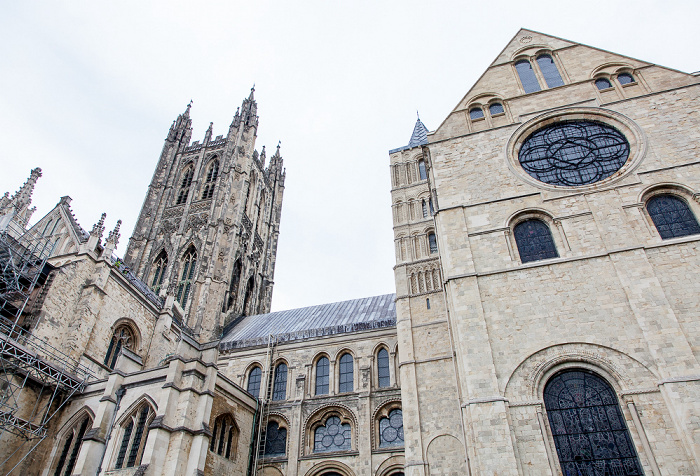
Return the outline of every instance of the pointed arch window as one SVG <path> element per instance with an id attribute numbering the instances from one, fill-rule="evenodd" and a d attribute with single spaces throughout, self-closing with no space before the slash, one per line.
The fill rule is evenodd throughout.
<path id="1" fill-rule="evenodd" d="M 201 199 L 211 199 L 214 193 L 215 183 L 218 177 L 219 171 L 219 162 L 216 158 L 210 162 L 206 175 L 204 187 Z"/>
<path id="2" fill-rule="evenodd" d="M 419 174 L 420 180 L 426 180 L 427 178 L 427 172 L 425 162 L 422 158 L 418 162 Z"/>
<path id="3" fill-rule="evenodd" d="M 192 247 L 190 247 L 183 257 L 182 261 L 180 277 L 176 298 L 179 304 L 184 308 L 187 303 L 190 296 L 197 264 L 197 255 L 196 250 Z"/>
<path id="4" fill-rule="evenodd" d="M 273 390 L 272 401 L 278 401 L 285 400 L 286 398 L 287 377 L 288 369 L 287 365 L 284 363 L 279 363 L 275 369 Z"/>
<path id="5" fill-rule="evenodd" d="M 250 315 L 254 314 L 252 307 L 252 302 L 253 300 L 255 283 L 254 276 L 251 276 L 248 281 L 246 288 L 244 299 L 243 308 L 243 315 Z"/>
<path id="6" fill-rule="evenodd" d="M 217 417 L 214 424 L 209 450 L 228 459 L 235 459 L 235 451 L 238 440 L 238 432 L 233 417 L 227 413 Z"/>
<path id="7" fill-rule="evenodd" d="M 134 334 L 131 328 L 126 325 L 120 325 L 115 330 L 112 337 L 103 363 L 110 369 L 114 369 L 117 359 L 123 347 L 132 351 L 135 346 Z"/>
<path id="8" fill-rule="evenodd" d="M 346 353 L 341 356 L 339 363 L 339 393 L 353 392 L 354 369 L 353 368 L 354 364 L 352 354 Z"/>
<path id="9" fill-rule="evenodd" d="M 404 446 L 404 436 L 402 414 L 402 410 L 397 408 L 398 409 L 391 410 L 387 416 L 379 420 L 379 424 L 380 448 L 395 447 Z"/>
<path id="10" fill-rule="evenodd" d="M 262 189 L 260 194 L 258 214 L 256 225 L 258 233 L 260 233 L 262 229 L 263 225 L 265 208 L 266 208 L 266 196 L 265 191 L 266 190 Z"/>
<path id="11" fill-rule="evenodd" d="M 523 59 L 515 63 L 515 67 L 518 74 L 525 93 L 529 93 L 536 92 L 541 90 L 540 86 L 531 64 L 530 61 Z"/>
<path id="12" fill-rule="evenodd" d="M 248 379 L 247 387 L 247 391 L 255 397 L 259 397 L 259 392 L 261 383 L 262 371 L 260 367 L 256 366 L 250 371 Z"/>
<path id="13" fill-rule="evenodd" d="M 516 225 L 513 232 L 522 263 L 558 257 L 559 256 L 554 243 L 550 229 L 542 220 L 536 219 L 531 219 L 522 222 Z"/>
<path id="14" fill-rule="evenodd" d="M 662 239 L 668 239 L 692 235 L 700 233 L 700 227 L 697 220 L 685 201 L 673 195 L 657 195 L 648 200 L 646 207 L 649 214 Z"/>
<path id="15" fill-rule="evenodd" d="M 231 281 L 229 287 L 228 297 L 225 310 L 226 311 L 232 308 L 235 304 L 238 294 L 240 279 L 241 277 L 242 267 L 240 258 L 234 263 Z"/>
<path id="16" fill-rule="evenodd" d="M 115 464 L 115 469 L 127 468 L 136 466 L 140 464 L 143 452 L 149 431 L 148 428 L 155 415 L 153 410 L 148 403 L 145 402 L 132 412 L 122 425 L 122 434 L 121 441 Z"/>
<path id="17" fill-rule="evenodd" d="M 157 294 L 159 293 L 163 282 L 168 262 L 167 255 L 163 250 L 158 256 L 155 261 L 153 266 L 154 270 L 152 282 L 151 287 L 153 291 Z"/>
<path id="18" fill-rule="evenodd" d="M 59 444 L 61 449 L 59 458 L 53 476 L 69 475 L 73 474 L 73 470 L 82 445 L 82 440 L 86 432 L 92 425 L 92 419 L 87 413 L 67 432 Z"/>
<path id="19" fill-rule="evenodd" d="M 285 455 L 286 451 L 287 429 L 280 426 L 278 422 L 272 421 L 267 424 L 264 436 L 264 456 L 272 457 Z"/>
<path id="20" fill-rule="evenodd" d="M 388 351 L 384 348 L 379 350 L 377 357 L 378 386 L 380 388 L 390 387 L 390 374 L 389 355 Z"/>
<path id="21" fill-rule="evenodd" d="M 563 474 L 579 475 L 588 474 L 631 476 L 643 476 L 643 472 L 618 402 L 615 392 L 607 382 L 593 373 L 581 370 L 570 370 L 559 373 L 547 382 L 544 391 L 544 401 L 549 422 Z"/>
<path id="22" fill-rule="evenodd" d="M 326 356 L 319 358 L 316 364 L 316 371 L 315 394 L 318 395 L 327 395 L 329 392 L 329 360 Z"/>
<path id="23" fill-rule="evenodd" d="M 552 88 L 565 85 L 552 56 L 548 54 L 543 54 L 538 56 L 536 60 L 542 74 L 547 84 L 548 88 Z"/>
<path id="24" fill-rule="evenodd" d="M 193 177 L 194 171 L 193 166 L 189 165 L 183 172 L 181 178 L 180 184 L 180 188 L 177 199 L 176 204 L 177 205 L 185 203 L 187 200 Z"/>

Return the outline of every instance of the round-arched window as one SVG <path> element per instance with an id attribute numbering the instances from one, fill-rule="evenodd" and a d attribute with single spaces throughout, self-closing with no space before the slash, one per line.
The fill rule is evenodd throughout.
<path id="1" fill-rule="evenodd" d="M 596 183 L 611 176 L 622 168 L 630 155 L 630 144 L 624 135 L 616 129 L 604 123 L 586 120 L 576 120 L 556 123 L 535 131 L 525 140 L 518 154 L 519 163 L 528 174 L 539 181 L 552 185 L 565 186 L 578 186 Z"/>

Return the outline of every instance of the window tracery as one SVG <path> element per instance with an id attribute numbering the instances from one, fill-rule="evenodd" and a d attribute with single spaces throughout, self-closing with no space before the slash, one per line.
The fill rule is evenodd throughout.
<path id="1" fill-rule="evenodd" d="M 187 303 L 190 296 L 192 284 L 193 284 L 197 263 L 197 253 L 193 246 L 191 246 L 183 257 L 182 261 L 180 277 L 176 298 L 180 305 L 184 308 Z"/>
<path id="2" fill-rule="evenodd" d="M 158 255 L 153 265 L 154 269 L 153 277 L 151 285 L 152 290 L 157 294 L 159 293 L 163 282 L 168 262 L 167 255 L 164 250 Z"/>
<path id="3" fill-rule="evenodd" d="M 334 415 L 327 418 L 324 424 L 317 427 L 314 432 L 314 441 L 313 452 L 317 453 L 341 451 L 347 451 L 352 449 L 351 438 L 352 430 L 350 424 L 342 422 L 339 416 Z"/>
<path id="4" fill-rule="evenodd" d="M 219 171 L 219 161 L 215 159 L 211 161 L 211 162 L 208 168 L 207 173 L 205 178 L 204 187 L 201 199 L 211 199 L 213 196 L 215 188 L 215 183 L 218 177 Z"/>
<path id="5" fill-rule="evenodd" d="M 227 413 L 219 416 L 215 419 L 209 450 L 228 459 L 235 459 L 235 451 L 238 439 L 238 432 L 233 417 Z"/>
<path id="6" fill-rule="evenodd" d="M 92 424 L 92 419 L 88 413 L 81 417 L 64 436 L 60 442 L 61 448 L 58 461 L 54 472 L 54 476 L 69 475 L 73 474 L 73 470 L 82 445 L 82 440 L 87 430 L 91 428 Z"/>
<path id="7" fill-rule="evenodd" d="M 265 432 L 263 436 L 264 442 L 264 448 L 263 455 L 269 457 L 284 456 L 286 453 L 287 429 L 282 426 L 276 421 L 270 421 L 267 425 Z"/>
<path id="8" fill-rule="evenodd" d="M 115 465 L 115 469 L 127 468 L 137 466 L 141 461 L 143 451 L 148 435 L 149 430 L 148 427 L 156 414 L 148 403 L 144 402 L 129 415 L 122 424 L 122 434 L 121 441 L 117 455 Z"/>
<path id="9" fill-rule="evenodd" d="M 379 419 L 379 432 L 380 442 L 379 447 L 382 448 L 404 446 L 404 436 L 402 415 L 402 411 L 399 407 L 390 411 L 387 416 Z"/>
<path id="10" fill-rule="evenodd" d="M 177 205 L 185 203 L 187 200 L 189 192 L 193 178 L 194 170 L 192 165 L 186 166 L 186 168 L 181 177 L 181 181 L 180 188 L 177 199 L 176 204 Z"/>
<path id="11" fill-rule="evenodd" d="M 135 345 L 134 333 L 128 325 L 122 324 L 116 328 L 110 341 L 104 361 L 104 365 L 113 370 L 118 357 L 121 352 L 122 348 L 133 350 Z"/>

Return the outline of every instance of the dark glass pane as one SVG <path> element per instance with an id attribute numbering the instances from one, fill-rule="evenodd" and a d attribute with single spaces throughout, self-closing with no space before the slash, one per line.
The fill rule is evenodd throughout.
<path id="1" fill-rule="evenodd" d="M 436 238 L 435 234 L 431 233 L 429 235 L 428 233 L 429 249 L 431 254 L 439 252 L 438 251 L 438 250 Z"/>
<path id="2" fill-rule="evenodd" d="M 425 180 L 427 179 L 427 175 L 425 163 L 423 160 L 419 160 L 418 164 L 419 168 L 419 172 L 420 180 Z"/>
<path id="3" fill-rule="evenodd" d="M 141 448 L 142 437 L 143 437 L 147 419 L 149 412 L 149 406 L 144 406 L 140 413 L 135 433 L 133 443 L 132 441 L 127 467 L 133 467 L 141 460 L 137 461 L 137 457 L 139 457 L 139 452 Z"/>
<path id="4" fill-rule="evenodd" d="M 389 355 L 386 349 L 381 349 L 377 355 L 378 384 L 380 388 L 390 386 L 390 376 Z"/>
<path id="5" fill-rule="evenodd" d="M 548 87 L 551 88 L 560 86 L 565 85 L 556 66 L 553 59 L 550 55 L 541 55 L 536 59 L 541 72 L 544 77 Z"/>
<path id="6" fill-rule="evenodd" d="M 318 360 L 316 367 L 316 384 L 315 395 L 324 395 L 329 393 L 329 361 L 327 357 L 323 357 Z"/>
<path id="7" fill-rule="evenodd" d="M 647 203 L 647 209 L 662 239 L 667 239 L 691 235 L 700 233 L 700 227 L 695 217 L 686 203 L 682 200 L 671 195 L 661 195 L 651 198 Z"/>
<path id="8" fill-rule="evenodd" d="M 130 419 L 128 424 L 124 431 L 124 433 L 117 458 L 115 466 L 116 470 L 122 468 L 124 460 L 133 429 L 133 421 Z"/>
<path id="9" fill-rule="evenodd" d="M 219 434 L 219 439 L 218 443 L 217 454 L 223 455 L 226 438 L 226 433 L 230 429 L 225 419 L 222 419 L 221 430 Z"/>
<path id="10" fill-rule="evenodd" d="M 286 442 L 287 430 L 284 428 L 279 428 L 278 422 L 270 422 L 267 426 L 265 434 L 265 447 L 264 454 L 267 456 L 280 456 L 286 454 Z"/>
<path id="11" fill-rule="evenodd" d="M 85 418 L 78 432 L 74 446 L 69 460 L 64 473 L 64 476 L 68 476 L 72 475 L 78 454 L 82 444 L 82 440 L 84 436 L 90 421 L 88 418 Z"/>
<path id="12" fill-rule="evenodd" d="M 517 71 L 525 93 L 530 93 L 540 91 L 540 87 L 538 81 L 530 63 L 528 60 L 522 60 L 515 63 L 515 66 Z"/>
<path id="13" fill-rule="evenodd" d="M 429 214 L 428 211 L 428 205 L 426 201 L 427 200 L 422 200 L 422 212 L 423 218 L 427 218 Z"/>
<path id="14" fill-rule="evenodd" d="M 612 87 L 612 85 L 609 80 L 608 80 L 604 78 L 600 78 L 595 81 L 595 83 L 596 87 L 600 90 L 607 89 Z"/>
<path id="15" fill-rule="evenodd" d="M 504 108 L 502 104 L 500 103 L 494 103 L 489 106 L 489 111 L 492 116 L 493 116 L 504 113 Z"/>
<path id="16" fill-rule="evenodd" d="M 622 73 L 617 76 L 618 82 L 623 85 L 626 84 L 634 83 L 635 81 L 632 75 L 627 73 Z"/>
<path id="17" fill-rule="evenodd" d="M 531 176 L 538 180 L 552 185 L 575 186 L 591 184 L 607 178 L 622 168 L 629 156 L 630 146 L 625 136 L 611 126 L 593 121 L 569 121 L 554 124 L 543 128 L 530 135 L 523 144 L 519 152 L 519 161 L 524 170 Z"/>
<path id="18" fill-rule="evenodd" d="M 314 452 L 323 452 L 346 451 L 351 449 L 351 428 L 349 424 L 342 424 L 339 417 L 329 417 L 324 426 L 319 427 L 315 430 L 314 437 Z"/>
<path id="19" fill-rule="evenodd" d="M 66 460 L 69 451 L 75 435 L 72 431 L 67 437 L 58 462 L 54 476 L 60 476 Z"/>
<path id="20" fill-rule="evenodd" d="M 474 107 L 476 108 L 473 108 L 469 111 L 470 119 L 474 120 L 475 119 L 479 119 L 484 117 L 484 113 L 482 109 L 478 107 Z"/>
<path id="21" fill-rule="evenodd" d="M 215 422 L 210 443 L 210 451 L 214 451 L 216 446 L 216 436 L 218 432 L 220 429 L 220 420 L 217 418 Z"/>
<path id="22" fill-rule="evenodd" d="M 516 225 L 514 229 L 514 235 L 522 263 L 558 257 L 558 254 L 549 229 L 545 223 L 539 220 L 527 220 Z"/>
<path id="23" fill-rule="evenodd" d="M 353 357 L 349 354 L 344 354 L 340 359 L 339 384 L 339 392 L 343 393 L 346 392 L 353 392 Z"/>
<path id="24" fill-rule="evenodd" d="M 287 364 L 282 363 L 277 366 L 275 371 L 273 393 L 272 400 L 276 401 L 281 400 L 286 400 L 287 370 Z"/>
<path id="25" fill-rule="evenodd" d="M 380 439 L 380 448 L 398 446 L 404 446 L 404 437 L 402 417 L 402 410 L 396 409 L 390 412 L 387 418 L 382 418 L 379 423 Z"/>
<path id="26" fill-rule="evenodd" d="M 544 391 L 544 401 L 563 473 L 574 475 L 593 475 L 642 476 L 643 473 L 618 403 L 614 391 L 603 379 L 591 373 L 583 371 L 566 371 L 555 376 L 547 384 Z"/>
<path id="27" fill-rule="evenodd" d="M 259 393 L 262 372 L 260 367 L 256 367 L 251 370 L 247 386 L 247 391 L 253 395 L 253 396 L 258 397 Z"/>
<path id="28" fill-rule="evenodd" d="M 233 445 L 233 442 L 234 430 L 232 426 L 229 430 L 228 438 L 226 446 L 226 451 L 225 456 L 226 458 L 230 458 L 233 452 L 232 443 Z"/>

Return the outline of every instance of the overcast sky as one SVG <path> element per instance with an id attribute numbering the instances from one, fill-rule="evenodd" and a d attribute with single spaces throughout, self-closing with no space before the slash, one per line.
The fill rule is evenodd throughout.
<path id="1" fill-rule="evenodd" d="M 192 98 L 193 140 L 201 140 L 210 121 L 214 123 L 214 135 L 225 134 L 237 107 L 255 82 L 260 120 L 257 148 L 267 145 L 268 157 L 280 139 L 287 175 L 273 297 L 273 311 L 394 292 L 394 254 L 389 191 L 388 149 L 407 145 L 417 113 L 430 130 L 436 128 L 521 26 L 688 72 L 700 70 L 700 2 L 696 1 L 477 1 L 394 1 L 167 2 L 122 0 L 109 2 L 4 1 L 0 18 L 0 151 L 0 193 L 16 191 L 34 166 L 44 170 L 33 197 L 38 209 L 32 223 L 49 211 L 64 194 L 73 197 L 72 207 L 80 224 L 88 231 L 104 211 L 109 230 L 120 217 L 125 222 L 117 254 L 123 255 L 170 124 Z"/>

